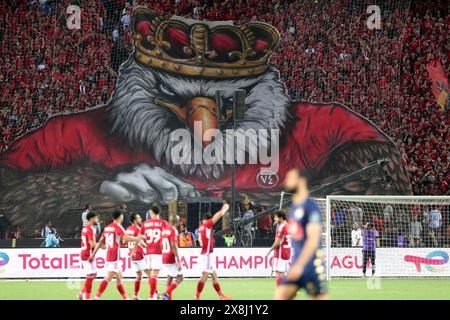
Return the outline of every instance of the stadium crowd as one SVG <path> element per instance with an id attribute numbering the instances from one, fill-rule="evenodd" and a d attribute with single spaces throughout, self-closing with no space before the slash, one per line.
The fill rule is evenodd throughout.
<path id="1" fill-rule="evenodd" d="M 340 203 L 332 205 L 330 226 L 331 224 L 331 236 L 332 246 L 337 247 L 362 247 L 362 231 L 366 228 L 372 228 L 376 230 L 378 234 L 377 241 L 379 247 L 446 247 L 450 245 L 450 207 L 443 205 L 394 204 L 383 205 L 375 203 Z"/>
<path id="2" fill-rule="evenodd" d="M 55 113 L 79 111 L 106 102 L 114 87 L 118 67 L 131 51 L 130 15 L 133 5 L 146 5 L 159 12 L 171 13 L 201 20 L 233 20 L 238 23 L 255 20 L 267 22 L 277 27 L 282 36 L 281 43 L 271 61 L 279 70 L 293 99 L 301 99 L 313 101 L 337 101 L 349 106 L 375 123 L 393 139 L 402 153 L 405 165 L 410 174 L 414 194 L 448 194 L 450 179 L 449 161 L 450 133 L 448 122 L 448 112 L 436 104 L 426 66 L 431 61 L 440 60 L 448 76 L 450 51 L 447 39 L 449 20 L 446 1 L 440 0 L 420 2 L 394 1 L 383 14 L 381 30 L 367 29 L 364 1 L 300 1 L 278 0 L 269 1 L 247 0 L 147 0 L 143 1 L 109 0 L 93 1 L 7 0 L 0 3 L 0 153 L 8 148 L 19 136 L 38 127 Z M 82 9 L 82 29 L 70 31 L 66 26 L 67 16 L 66 7 L 77 3 Z"/>

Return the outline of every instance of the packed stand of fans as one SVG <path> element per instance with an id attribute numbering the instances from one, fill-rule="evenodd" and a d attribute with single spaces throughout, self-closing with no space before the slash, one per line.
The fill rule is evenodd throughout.
<path id="1" fill-rule="evenodd" d="M 105 28 L 102 17 L 102 7 L 95 1 L 83 1 L 82 26 L 81 30 L 69 30 L 66 25 L 67 16 L 65 12 L 71 1 L 54 2 L 50 4 L 36 1 L 1 1 L 0 7 L 0 152 L 6 150 L 17 137 L 40 126 L 53 114 L 83 110 L 91 106 L 106 102 L 113 88 L 116 76 L 111 67 L 111 39 Z"/>
<path id="2" fill-rule="evenodd" d="M 450 207 L 443 205 L 404 205 L 389 204 L 385 205 L 372 203 L 368 207 L 367 204 L 357 204 L 349 205 L 332 204 L 331 211 L 331 247 L 362 247 L 363 243 L 362 236 L 363 229 L 373 229 L 377 231 L 377 247 L 448 247 L 450 243 Z"/>
<path id="3" fill-rule="evenodd" d="M 450 181 L 449 166 L 450 132 L 448 124 L 448 113 L 437 105 L 426 68 L 427 63 L 439 59 L 449 73 L 449 46 L 447 42 L 449 18 L 445 1 L 412 2 L 410 9 L 407 1 L 395 1 L 384 11 L 381 30 L 369 30 L 366 24 L 367 15 L 362 1 L 301 1 L 279 0 L 268 1 L 248 0 L 156 0 L 128 1 L 124 0 L 48 1 L 9 1 L 0 2 L 0 152 L 7 149 L 17 137 L 39 126 L 54 113 L 79 111 L 107 101 L 113 89 L 118 68 L 132 50 L 130 23 L 132 7 L 136 5 L 146 5 L 161 13 L 169 13 L 202 20 L 233 20 L 238 23 L 256 20 L 269 23 L 277 27 L 283 37 L 271 61 L 279 70 L 292 98 L 316 102 L 337 101 L 349 106 L 375 123 L 393 139 L 402 153 L 405 165 L 410 174 L 414 194 L 448 194 Z M 78 2 L 82 10 L 82 30 L 69 30 L 66 26 L 66 7 Z"/>

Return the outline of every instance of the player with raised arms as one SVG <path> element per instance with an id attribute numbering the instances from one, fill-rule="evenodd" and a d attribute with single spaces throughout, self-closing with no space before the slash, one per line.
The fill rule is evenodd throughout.
<path id="1" fill-rule="evenodd" d="M 177 245 L 178 233 L 177 228 L 179 221 L 179 217 L 176 215 L 169 215 L 169 224 L 167 228 L 163 230 L 162 237 L 162 243 L 161 241 L 162 248 L 163 270 L 167 271 L 167 287 L 165 293 L 162 294 L 162 300 L 172 300 L 172 293 L 179 285 L 183 280 L 183 274 L 182 270 L 179 256 L 178 251 L 178 243 Z"/>
<path id="2" fill-rule="evenodd" d="M 121 242 L 136 241 L 135 237 L 128 236 L 122 226 L 123 219 L 123 215 L 122 211 L 116 210 L 112 213 L 113 222 L 106 226 L 102 234 L 98 243 L 97 243 L 93 252 L 89 259 L 90 262 L 94 261 L 95 256 L 101 246 L 106 245 L 107 252 L 106 257 L 106 269 L 107 273 L 105 278 L 103 279 L 95 296 L 94 299 L 98 300 L 106 289 L 110 281 L 114 278 L 116 278 L 118 290 L 124 300 L 128 299 L 125 289 L 122 282 L 122 273 L 120 265 L 119 267 Z"/>
<path id="3" fill-rule="evenodd" d="M 136 241 L 132 241 L 128 242 L 129 253 L 131 260 L 131 264 L 136 274 L 136 278 L 134 283 L 134 287 L 133 300 L 139 300 L 139 294 L 142 277 L 143 272 L 147 269 L 145 260 L 143 246 L 145 249 L 146 243 L 141 239 L 139 243 Z M 130 221 L 131 225 L 126 229 L 126 234 L 132 237 L 138 238 L 141 228 L 142 219 L 140 215 L 136 213 L 132 213 L 130 216 Z M 136 252 L 134 250 L 136 246 Z"/>
<path id="4" fill-rule="evenodd" d="M 89 259 L 96 245 L 96 232 L 95 227 L 98 223 L 98 218 L 96 214 L 92 212 L 88 212 L 86 216 L 87 224 L 83 228 L 81 234 L 81 257 L 83 268 L 86 278 L 84 285 L 82 289 L 78 294 L 78 300 L 90 300 L 90 296 L 93 282 L 97 276 L 97 272 L 95 262 L 92 260 L 91 262 Z"/>
<path id="5" fill-rule="evenodd" d="M 325 269 L 322 250 L 320 249 L 321 233 L 321 212 L 314 200 L 309 197 L 307 175 L 303 170 L 297 169 L 292 169 L 287 174 L 285 180 L 285 187 L 287 191 L 292 194 L 292 203 L 290 209 L 289 220 L 288 224 L 293 252 L 291 269 L 275 291 L 274 299 L 279 300 L 289 300 L 295 297 L 299 289 L 305 289 L 310 298 L 323 300 L 328 298 Z"/>
<path id="6" fill-rule="evenodd" d="M 160 206 L 153 204 L 150 209 L 150 219 L 145 221 L 142 225 L 138 241 L 145 239 L 146 245 L 146 275 L 147 273 L 150 288 L 149 299 L 152 300 L 156 300 L 157 296 L 157 279 L 162 266 L 162 251 L 161 247 L 162 231 L 168 227 L 168 222 L 160 218 Z M 137 248 L 133 249 L 137 251 Z"/>
<path id="7" fill-rule="evenodd" d="M 231 300 L 231 297 L 225 296 L 222 292 L 215 267 L 215 261 L 213 253 L 214 247 L 214 232 L 213 227 L 222 217 L 226 215 L 229 209 L 229 205 L 225 202 L 221 209 L 212 216 L 210 214 L 206 214 L 203 218 L 202 223 L 199 228 L 199 239 L 202 250 L 198 261 L 202 271 L 202 276 L 198 283 L 195 296 L 196 300 L 199 300 L 201 293 L 208 278 L 211 274 L 213 285 L 221 300 Z"/>
<path id="8" fill-rule="evenodd" d="M 274 215 L 274 219 L 277 224 L 276 235 L 275 241 L 267 254 L 268 257 L 274 250 L 273 268 L 276 273 L 276 281 L 277 287 L 286 274 L 288 270 L 289 266 L 289 262 L 291 253 L 290 242 L 290 237 L 288 233 L 288 226 L 286 220 L 286 214 L 282 211 L 277 211 Z"/>

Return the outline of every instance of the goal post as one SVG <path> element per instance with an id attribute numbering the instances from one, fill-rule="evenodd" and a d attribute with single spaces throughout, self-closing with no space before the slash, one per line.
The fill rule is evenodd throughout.
<path id="1" fill-rule="evenodd" d="M 326 253 L 327 275 L 328 280 L 334 277 L 362 277 L 363 259 L 362 249 L 366 228 L 377 230 L 378 235 L 375 242 L 375 276 L 386 277 L 450 277 L 450 196 L 352 196 L 330 195 L 326 197 L 324 226 L 326 235 Z M 370 275 L 372 268 L 370 258 L 365 274 Z"/>
<path id="2" fill-rule="evenodd" d="M 314 202 L 315 201 L 321 212 L 322 218 L 322 226 L 321 243 L 322 251 L 324 255 L 325 261 L 328 261 L 329 254 L 330 254 L 329 250 L 330 246 L 327 244 L 331 241 L 330 237 L 330 233 L 328 232 L 330 223 L 329 218 L 327 214 L 328 211 L 326 206 L 328 201 L 324 198 L 313 197 Z M 287 214 L 292 201 L 292 194 L 287 192 L 283 191 L 280 194 L 280 200 L 278 206 L 278 210 L 284 210 Z M 327 280 L 330 277 L 329 273 L 329 269 L 327 266 L 326 270 Z"/>

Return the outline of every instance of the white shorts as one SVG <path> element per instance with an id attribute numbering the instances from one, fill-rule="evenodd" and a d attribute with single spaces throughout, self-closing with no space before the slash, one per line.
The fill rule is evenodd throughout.
<path id="1" fill-rule="evenodd" d="M 110 272 L 121 273 L 120 262 L 121 261 L 112 262 L 108 262 L 107 260 L 105 268 L 107 272 Z"/>
<path id="2" fill-rule="evenodd" d="M 211 273 L 213 273 L 215 270 L 216 272 L 215 263 L 215 256 L 212 254 L 206 255 L 208 254 L 201 254 L 199 257 L 199 265 L 201 269 L 202 272 Z"/>
<path id="3" fill-rule="evenodd" d="M 280 272 L 285 273 L 288 271 L 289 267 L 289 260 L 285 260 L 280 258 L 275 258 L 273 261 L 274 271 L 276 272 Z"/>
<path id="4" fill-rule="evenodd" d="M 178 268 L 177 264 L 164 264 L 163 267 L 164 272 L 166 272 L 166 275 L 172 277 L 172 278 L 176 278 L 179 275 L 183 275 L 183 270 L 178 270 Z"/>
<path id="5" fill-rule="evenodd" d="M 89 275 L 97 273 L 96 266 L 95 267 L 95 262 L 89 262 L 87 259 L 86 261 L 82 261 L 82 265 L 83 271 L 85 275 Z"/>
<path id="6" fill-rule="evenodd" d="M 139 260 L 132 260 L 131 263 L 132 268 L 137 274 L 137 272 L 147 270 L 147 265 L 145 257 L 143 259 Z"/>
<path id="7" fill-rule="evenodd" d="M 162 264 L 162 255 L 160 254 L 150 254 L 145 256 L 147 270 L 161 270 Z"/>

